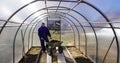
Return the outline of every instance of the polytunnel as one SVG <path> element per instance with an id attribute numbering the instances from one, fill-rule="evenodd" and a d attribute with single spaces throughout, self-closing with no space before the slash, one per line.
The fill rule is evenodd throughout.
<path id="1" fill-rule="evenodd" d="M 120 0 L 0 0 L 0 63 L 120 63 L 120 33 L 120 10 L 120 3 L 119 5 Z M 55 40 L 62 41 L 61 47 L 62 45 L 63 51 L 61 54 L 57 53 L 56 54 L 55 58 L 53 58 L 53 56 L 48 55 L 48 53 L 44 54 L 41 52 L 41 48 L 40 41 L 38 35 L 38 28 L 42 25 L 40 24 L 44 22 L 49 29 L 52 37 L 53 38 L 48 40 Z M 60 48 L 56 49 L 57 50 Z"/>

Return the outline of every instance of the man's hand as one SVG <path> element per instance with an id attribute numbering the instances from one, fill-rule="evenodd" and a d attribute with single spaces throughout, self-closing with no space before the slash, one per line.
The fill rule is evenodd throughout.
<path id="1" fill-rule="evenodd" d="M 44 40 L 42 37 L 39 39 Z"/>
<path id="2" fill-rule="evenodd" d="M 49 38 L 52 39 L 52 37 Z"/>

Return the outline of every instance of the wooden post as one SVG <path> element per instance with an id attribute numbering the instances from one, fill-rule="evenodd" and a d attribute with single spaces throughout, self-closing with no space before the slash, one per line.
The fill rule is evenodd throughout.
<path id="1" fill-rule="evenodd" d="M 23 60 L 25 60 L 25 52 L 24 41 L 23 31 L 21 29 L 21 33 L 22 43 L 23 51 L 22 52 Z"/>

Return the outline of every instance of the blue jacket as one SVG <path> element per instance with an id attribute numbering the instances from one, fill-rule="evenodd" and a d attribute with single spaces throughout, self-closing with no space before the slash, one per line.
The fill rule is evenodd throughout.
<path id="1" fill-rule="evenodd" d="M 47 36 L 51 37 L 51 35 L 48 28 L 46 27 L 40 27 L 38 30 L 38 36 L 41 37 L 47 38 Z"/>

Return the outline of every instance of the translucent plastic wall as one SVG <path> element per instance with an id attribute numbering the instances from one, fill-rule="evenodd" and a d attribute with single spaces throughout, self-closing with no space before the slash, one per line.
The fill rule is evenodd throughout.
<path id="1" fill-rule="evenodd" d="M 77 38 L 76 34 L 74 33 L 77 32 L 76 29 L 71 22 L 70 23 L 67 19 L 65 20 L 62 19 L 61 22 L 62 20 L 61 25 L 61 41 L 63 41 L 63 44 L 61 45 L 66 46 L 74 46 L 76 42 Z M 75 37 L 76 37 L 76 38 L 75 39 Z"/>
<path id="2" fill-rule="evenodd" d="M 18 0 L 9 1 L 7 0 L 1 0 L 0 3 L 0 9 L 1 7 L 0 14 L 0 63 L 17 63 L 29 49 L 33 46 L 40 46 L 40 43 L 39 38 L 37 34 L 38 32 L 38 28 L 42 25 L 39 25 L 43 22 L 47 23 L 47 19 L 52 17 L 56 17 L 61 19 L 61 39 L 64 43 L 63 44 L 64 46 L 74 46 L 84 53 L 87 57 L 91 58 L 95 63 L 120 63 L 120 33 L 120 14 L 119 10 L 120 10 L 119 0 L 71 0 L 23 0 L 18 1 Z M 68 44 L 66 45 L 66 43 L 70 43 Z"/>

